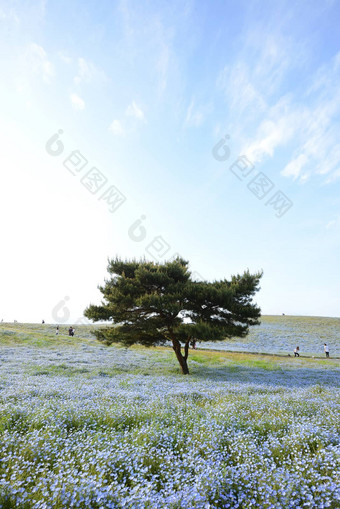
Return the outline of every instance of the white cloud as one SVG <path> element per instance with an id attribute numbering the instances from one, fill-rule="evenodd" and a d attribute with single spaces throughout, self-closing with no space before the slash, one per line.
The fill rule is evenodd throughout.
<path id="1" fill-rule="evenodd" d="M 275 106 L 267 111 L 266 119 L 262 120 L 257 130 L 254 141 L 246 143 L 240 151 L 244 154 L 255 164 L 260 163 L 267 157 L 273 157 L 276 149 L 281 146 L 287 144 L 292 138 L 299 120 L 296 116 L 294 112 L 290 110 L 288 101 L 283 97 Z"/>
<path id="2" fill-rule="evenodd" d="M 193 100 L 192 100 L 187 110 L 187 112 L 185 120 L 185 126 L 189 126 L 198 127 L 202 125 L 204 119 L 204 115 L 202 111 L 199 111 L 197 108 L 195 111 L 194 102 Z"/>
<path id="3" fill-rule="evenodd" d="M 206 119 L 208 115 L 212 114 L 212 105 L 211 101 L 197 105 L 195 100 L 191 98 L 191 101 L 187 109 L 184 122 L 184 127 L 198 127 L 202 126 Z"/>
<path id="4" fill-rule="evenodd" d="M 326 224 L 326 229 L 330 230 L 332 229 L 336 229 L 340 228 L 340 215 L 339 215 L 334 219 L 330 221 Z"/>
<path id="5" fill-rule="evenodd" d="M 280 87 L 283 77 L 287 79 L 296 65 L 296 56 L 292 57 L 291 66 L 285 49 L 278 49 L 276 44 L 271 49 L 268 45 L 259 53 L 258 62 L 252 67 L 248 62 L 249 56 L 245 56 L 243 51 L 240 58 L 233 65 L 225 67 L 218 80 L 218 86 L 225 94 L 229 110 L 230 117 L 236 119 L 228 130 L 233 133 L 234 140 L 238 140 L 238 151 L 245 154 L 254 163 L 260 163 L 269 158 L 275 158 L 278 149 L 285 147 L 287 159 L 283 161 L 281 175 L 303 182 L 314 176 L 326 175 L 325 183 L 331 182 L 340 177 L 340 146 L 338 136 L 340 125 L 340 90 L 338 86 L 340 78 L 340 53 L 313 73 L 308 81 L 310 85 L 303 95 L 292 88 L 289 95 L 280 95 Z M 277 62 L 281 55 L 285 61 L 282 65 Z M 187 121 L 192 113 L 192 107 L 187 114 Z M 268 72 L 265 76 L 266 62 L 268 66 Z M 274 84 L 269 85 L 268 81 L 273 80 Z"/>
<path id="6" fill-rule="evenodd" d="M 77 74 L 73 80 L 76 85 L 79 85 L 84 82 L 88 83 L 97 82 L 105 82 L 107 79 L 105 73 L 97 68 L 93 63 L 81 57 L 77 61 Z"/>
<path id="7" fill-rule="evenodd" d="M 169 86 L 169 81 L 174 82 L 174 77 L 179 78 L 179 70 L 177 66 L 178 53 L 174 46 L 177 32 L 183 23 L 187 23 L 192 5 L 192 0 L 182 0 L 179 10 L 176 3 L 164 4 L 164 9 L 155 9 L 150 5 L 143 8 L 125 0 L 119 0 L 119 9 L 121 16 L 120 20 L 125 48 L 130 52 L 127 56 L 130 61 L 140 61 L 139 54 L 144 53 L 143 63 L 140 69 L 155 94 L 154 98 L 160 100 L 164 99 L 164 95 Z"/>
<path id="8" fill-rule="evenodd" d="M 260 34 L 257 32 L 251 33 L 248 39 L 248 47 L 246 51 L 250 52 L 254 49 L 254 56 L 251 74 L 252 79 L 256 84 L 257 88 L 267 97 L 279 89 L 287 71 L 291 69 L 297 62 L 301 65 L 302 53 L 297 51 L 296 45 L 292 49 L 292 42 L 285 36 L 279 33 L 274 33 L 269 30 Z"/>
<path id="9" fill-rule="evenodd" d="M 134 101 L 127 107 L 126 111 L 126 115 L 129 116 L 133 117 L 140 120 L 144 120 L 144 113 L 141 108 L 137 105 L 135 101 Z"/>
<path id="10" fill-rule="evenodd" d="M 71 64 L 73 61 L 73 59 L 68 55 L 61 51 L 58 52 L 58 56 L 64 63 L 69 64 Z"/>
<path id="11" fill-rule="evenodd" d="M 123 135 L 125 134 L 125 130 L 124 129 L 119 121 L 120 120 L 115 119 L 111 124 L 109 127 L 109 130 L 115 135 Z"/>
<path id="12" fill-rule="evenodd" d="M 156 65 L 159 75 L 159 94 L 163 94 L 167 86 L 169 66 L 170 64 L 170 49 L 167 44 L 163 43 L 163 47 L 161 48 L 159 57 L 157 61 Z"/>
<path id="13" fill-rule="evenodd" d="M 80 98 L 77 94 L 73 93 L 70 96 L 70 98 L 72 105 L 75 110 L 84 110 L 85 108 L 85 104 L 84 100 Z"/>
<path id="14" fill-rule="evenodd" d="M 132 101 L 132 103 L 128 105 L 125 111 L 125 116 L 130 117 L 130 120 L 126 118 L 123 125 L 119 119 L 114 119 L 109 127 L 109 129 L 114 135 L 119 136 L 125 135 L 129 131 L 133 130 L 136 127 L 134 119 L 145 121 L 144 113 L 141 108 L 137 105 L 135 101 Z"/>
<path id="15" fill-rule="evenodd" d="M 27 58 L 30 68 L 33 72 L 42 76 L 44 82 L 49 83 L 51 79 L 55 74 L 54 67 L 52 63 L 48 60 L 46 51 L 39 45 L 35 43 L 31 43 L 28 48 L 27 53 Z"/>
<path id="16" fill-rule="evenodd" d="M 340 167 L 338 168 L 333 170 L 331 175 L 327 178 L 326 183 L 328 184 L 340 178 Z"/>
<path id="17" fill-rule="evenodd" d="M 305 181 L 313 175 L 326 175 L 329 181 L 334 178 L 336 169 L 340 168 L 340 147 L 337 134 L 339 127 L 336 118 L 340 109 L 340 101 L 335 101 L 330 89 L 328 99 L 314 97 L 312 104 L 306 106 L 290 99 L 277 104 L 266 112 L 266 117 L 261 122 L 252 141 L 245 144 L 242 150 L 253 163 L 260 163 L 267 158 L 274 158 L 277 148 L 288 147 L 291 155 L 281 172 L 282 176 Z"/>
<path id="18" fill-rule="evenodd" d="M 83 81 L 90 81 L 93 75 L 93 68 L 92 64 L 88 63 L 84 58 L 78 58 L 77 64 L 78 66 L 78 72 L 74 79 L 74 83 L 78 85 L 79 84 Z"/>
<path id="19" fill-rule="evenodd" d="M 280 157 L 287 157 L 283 161 L 281 174 L 286 177 L 298 179 L 302 182 L 313 176 L 325 175 L 325 181 L 329 183 L 340 176 L 340 150 L 338 136 L 340 125 L 340 90 L 338 86 L 340 78 L 340 52 L 309 75 L 307 74 L 312 56 L 309 48 L 302 44 L 297 44 L 293 37 L 287 38 L 282 31 L 280 24 L 276 24 L 277 34 L 268 26 L 262 33 L 256 28 L 240 35 L 239 49 L 234 58 L 219 74 L 216 87 L 223 92 L 228 109 L 228 131 L 232 133 L 234 142 L 234 149 L 245 154 L 256 164 L 275 157 L 280 148 Z M 305 90 L 301 89 L 304 79 L 308 84 Z M 291 82 L 289 96 L 285 91 Z M 296 77 L 301 76 L 301 80 Z"/>
<path id="20" fill-rule="evenodd" d="M 217 87 L 223 91 L 232 115 L 237 118 L 242 117 L 248 125 L 251 118 L 258 124 L 258 115 L 265 115 L 267 111 L 272 105 L 273 99 L 279 91 L 286 72 L 292 69 L 302 55 L 297 55 L 298 51 L 292 51 L 292 42 L 279 32 L 274 33 L 269 26 L 267 30 L 250 30 L 240 38 L 239 50 L 233 61 L 223 68 L 217 79 Z"/>
<path id="21" fill-rule="evenodd" d="M 246 111 L 249 113 L 249 108 L 254 109 L 258 112 L 266 109 L 266 102 L 264 98 L 253 81 L 250 75 L 250 69 L 244 62 L 239 61 L 234 65 L 225 67 L 220 75 L 218 79 L 218 88 L 223 90 L 228 101 L 230 108 L 239 115 Z"/>
<path id="22" fill-rule="evenodd" d="M 281 173 L 282 175 L 287 177 L 292 176 L 295 180 L 300 176 L 302 168 L 305 166 L 308 161 L 308 157 L 304 154 L 300 154 L 300 155 L 288 163 L 284 169 Z"/>
<path id="23" fill-rule="evenodd" d="M 327 175 L 326 184 L 340 177 L 340 146 L 338 138 L 338 134 L 340 127 L 340 93 L 336 84 L 339 82 L 340 77 L 333 60 L 328 67 L 323 66 L 323 88 L 312 86 L 310 92 L 310 103 L 308 107 L 303 107 L 298 104 L 291 103 L 291 109 L 296 111 L 295 133 L 294 134 L 295 141 L 294 158 L 286 165 L 281 175 L 302 179 L 306 178 L 306 172 L 303 176 L 300 171 L 308 160 L 307 176 L 318 175 Z M 318 74 L 316 81 L 320 79 Z"/>
<path id="24" fill-rule="evenodd" d="M 8 22 L 9 21 L 14 21 L 17 26 L 20 22 L 20 20 L 16 11 L 12 8 L 7 8 L 7 10 L 4 10 L 3 7 L 0 7 L 0 20 Z"/>

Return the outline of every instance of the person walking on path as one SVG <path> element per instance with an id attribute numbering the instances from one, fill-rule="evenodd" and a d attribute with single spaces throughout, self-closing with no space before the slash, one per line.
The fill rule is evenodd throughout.
<path id="1" fill-rule="evenodd" d="M 294 350 L 294 357 L 298 357 L 300 356 L 299 351 L 299 346 L 297 346 Z"/>
<path id="2" fill-rule="evenodd" d="M 324 351 L 327 359 L 328 357 L 329 359 L 329 348 L 327 344 L 325 342 L 324 347 Z"/>
<path id="3" fill-rule="evenodd" d="M 59 324 L 56 328 L 56 335 L 60 334 L 59 333 Z"/>

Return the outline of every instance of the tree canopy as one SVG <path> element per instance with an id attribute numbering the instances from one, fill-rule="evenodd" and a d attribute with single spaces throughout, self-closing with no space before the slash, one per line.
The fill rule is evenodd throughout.
<path id="1" fill-rule="evenodd" d="M 143 260 L 124 261 L 116 258 L 109 261 L 108 270 L 111 277 L 99 288 L 103 295 L 102 305 L 90 305 L 84 312 L 86 317 L 95 321 L 110 321 L 114 326 L 101 328 L 96 331 L 97 339 L 109 345 L 113 343 L 121 343 L 128 347 L 138 343 L 147 346 L 152 346 L 171 343 L 183 374 L 189 374 L 187 360 L 191 341 L 218 341 L 233 337 L 243 337 L 247 335 L 250 326 L 259 324 L 260 308 L 251 301 L 258 288 L 262 273 L 251 274 L 247 270 L 241 275 L 232 276 L 229 281 L 225 279 L 212 282 L 200 282 L 192 280 L 187 261 L 180 258 L 162 263 L 156 263 Z"/>

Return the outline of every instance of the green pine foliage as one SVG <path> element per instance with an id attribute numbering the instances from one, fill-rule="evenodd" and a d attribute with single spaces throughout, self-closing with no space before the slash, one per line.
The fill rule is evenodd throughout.
<path id="1" fill-rule="evenodd" d="M 149 346 L 161 345 L 170 341 L 184 375 L 189 373 L 187 361 L 191 341 L 218 341 L 233 337 L 246 337 L 250 326 L 259 324 L 260 309 L 252 300 L 259 287 L 259 283 L 262 273 L 250 274 L 248 270 L 241 275 L 233 276 L 230 281 L 226 280 L 211 282 L 198 282 L 192 280 L 187 261 L 180 258 L 160 264 L 146 261 L 125 261 L 117 258 L 109 261 L 108 270 L 110 277 L 100 289 L 103 295 L 102 306 L 90 305 L 84 312 L 86 317 L 95 321 L 111 321 L 114 327 L 105 327 L 95 330 L 97 339 L 109 345 L 113 343 L 121 343 L 127 346 L 138 344 Z"/>

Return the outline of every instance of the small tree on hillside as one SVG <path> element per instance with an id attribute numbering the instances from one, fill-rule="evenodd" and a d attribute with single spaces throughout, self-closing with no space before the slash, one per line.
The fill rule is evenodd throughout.
<path id="1" fill-rule="evenodd" d="M 108 271 L 111 276 L 100 289 L 104 298 L 101 306 L 91 305 L 84 312 L 86 317 L 95 321 L 111 321 L 115 326 L 102 328 L 96 331 L 97 339 L 107 344 L 120 343 L 129 346 L 138 343 L 147 346 L 164 344 L 170 340 L 183 374 L 189 374 L 187 362 L 190 340 L 209 341 L 217 341 L 233 337 L 243 337 L 247 335 L 249 326 L 259 324 L 260 310 L 251 300 L 258 288 L 262 273 L 250 274 L 248 270 L 242 275 L 233 276 L 230 281 L 200 282 L 192 281 L 187 262 L 180 258 L 161 264 L 144 261 L 123 261 L 117 258 L 108 262 Z"/>

